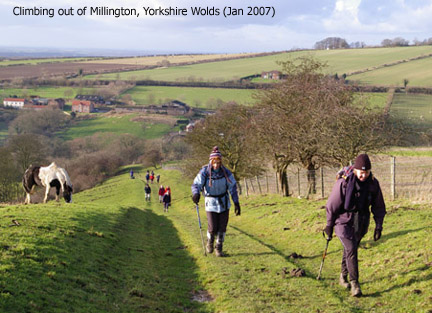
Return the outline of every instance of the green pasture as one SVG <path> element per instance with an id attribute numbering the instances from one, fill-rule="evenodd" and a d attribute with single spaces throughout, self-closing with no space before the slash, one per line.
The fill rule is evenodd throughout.
<path id="1" fill-rule="evenodd" d="M 251 96 L 257 91 L 248 89 L 234 89 L 212 88 L 198 88 L 176 87 L 151 87 L 137 86 L 127 91 L 123 95 L 131 95 L 133 101 L 138 105 L 162 104 L 170 100 L 179 100 L 186 103 L 191 106 L 196 107 L 210 107 L 218 99 L 224 102 L 234 101 L 240 104 L 249 104 L 255 101 Z"/>
<path id="2" fill-rule="evenodd" d="M 65 87 L 45 86 L 33 88 L 0 88 L 0 100 L 3 101 L 3 98 L 12 97 L 10 96 L 24 97 L 37 96 L 45 98 L 74 98 L 78 94 L 94 94 L 97 88 L 66 87 Z"/>
<path id="3" fill-rule="evenodd" d="M 69 312 L 71 307 L 80 312 L 248 312 L 429 312 L 432 308 L 430 293 L 432 286 L 432 249 L 430 221 L 432 210 L 428 205 L 414 205 L 403 201 L 388 203 L 382 238 L 375 243 L 372 238 L 374 223 L 362 242 L 359 252 L 360 280 L 364 296 L 360 298 L 352 298 L 347 291 L 338 285 L 342 246 L 338 239 L 331 240 L 320 281 L 316 279 L 326 241 L 320 234 L 325 225 L 324 201 L 311 201 L 273 195 L 241 196 L 242 216 L 231 215 L 224 246 L 227 257 L 218 259 L 213 255 L 204 256 L 196 212 L 190 197 L 190 179 L 183 178 L 178 171 L 154 169 L 161 177 L 161 183 L 172 189 L 172 205 L 166 214 L 157 198 L 157 185 L 152 185 L 152 202 L 145 202 L 143 193 L 145 169 L 130 166 L 117 176 L 92 189 L 76 194 L 72 204 L 56 203 L 8 206 L 0 207 L 1 240 L 0 293 L 0 310 L 4 312 Z M 299 268 L 305 270 L 305 277 L 292 277 L 289 272 Z M 200 209 L 204 234 L 206 230 L 206 219 L 202 199 Z M 128 172 L 132 167 L 137 178 L 131 181 Z M 302 257 L 295 258 L 294 253 Z"/>
<path id="4" fill-rule="evenodd" d="M 408 124 L 417 128 L 429 129 L 432 123 L 432 95 L 410 94 L 396 93 L 394 97 L 390 112 L 391 116 L 401 120 Z"/>
<path id="5" fill-rule="evenodd" d="M 83 137 L 90 136 L 97 133 L 112 133 L 117 135 L 126 134 L 130 134 L 139 138 L 152 139 L 158 138 L 172 131 L 178 131 L 178 127 L 172 128 L 170 125 L 162 123 L 144 123 L 130 120 L 137 116 L 137 114 L 131 114 L 111 116 L 105 116 L 94 114 L 92 114 L 92 119 L 77 121 L 77 124 L 58 134 L 62 138 L 65 140 L 70 140 Z"/>
<path id="6" fill-rule="evenodd" d="M 313 56 L 322 61 L 328 62 L 328 68 L 326 71 L 331 74 L 335 73 L 341 74 L 366 69 L 372 69 L 378 66 L 412 58 L 432 53 L 432 47 L 428 46 L 413 47 L 377 48 L 351 49 L 323 50 L 298 51 L 281 53 L 275 55 L 242 59 L 207 63 L 201 64 L 182 66 L 163 68 L 148 70 L 106 74 L 102 75 L 91 75 L 84 77 L 88 79 L 129 80 L 144 80 L 146 79 L 168 81 L 222 81 L 235 80 L 245 76 L 259 74 L 263 71 L 277 70 L 281 68 L 275 62 L 292 59 L 301 56 Z"/>
<path id="7" fill-rule="evenodd" d="M 432 74 L 430 70 L 432 66 L 432 58 L 427 58 L 425 59 L 417 60 L 399 64 L 394 66 L 386 67 L 360 74 L 348 76 L 348 80 L 357 81 L 363 84 L 372 85 L 395 86 L 404 86 L 403 79 L 409 79 L 408 87 L 413 86 L 425 87 L 432 86 Z"/>
<path id="8" fill-rule="evenodd" d="M 0 60 L 0 67 L 14 65 L 14 66 L 21 65 L 35 65 L 45 63 L 55 63 L 72 62 L 76 62 L 87 61 L 95 58 L 82 57 L 80 58 L 48 58 L 32 59 L 28 59 L 6 60 Z"/>

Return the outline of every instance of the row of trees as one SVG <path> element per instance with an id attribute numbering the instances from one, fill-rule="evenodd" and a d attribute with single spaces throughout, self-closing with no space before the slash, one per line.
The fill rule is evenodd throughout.
<path id="1" fill-rule="evenodd" d="M 256 96 L 258 105 L 251 107 L 246 107 L 234 104 L 224 107 L 197 126 L 187 139 L 192 147 L 194 157 L 186 166 L 188 173 L 196 172 L 196 168 L 208 159 L 208 154 L 212 146 L 218 145 L 224 155 L 224 164 L 232 170 L 236 179 L 258 175 L 271 162 L 276 170 L 285 195 L 288 195 L 288 187 L 286 179 L 287 167 L 294 163 L 308 169 L 308 179 L 311 193 L 315 193 L 315 170 L 326 165 L 347 165 L 361 152 L 378 152 L 397 138 L 383 111 L 370 110 L 362 97 L 355 97 L 353 92 L 341 81 L 323 74 L 324 65 L 313 58 L 300 58 L 295 60 L 280 63 L 287 79 L 270 89 L 262 90 Z"/>
<path id="2" fill-rule="evenodd" d="M 315 43 L 314 48 L 318 50 L 333 49 L 363 48 L 366 47 L 366 43 L 358 41 L 349 44 L 345 39 L 338 37 L 328 37 L 324 39 Z M 401 37 L 396 37 L 392 39 L 387 38 L 381 41 L 381 47 L 392 47 L 409 46 L 409 41 Z M 423 40 L 414 39 L 412 43 L 416 46 L 428 45 L 432 45 L 432 38 L 428 38 Z"/>

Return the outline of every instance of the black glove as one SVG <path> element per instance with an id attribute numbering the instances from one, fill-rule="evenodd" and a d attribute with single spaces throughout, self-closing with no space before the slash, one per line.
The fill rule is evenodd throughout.
<path id="1" fill-rule="evenodd" d="M 382 230 L 383 229 L 380 229 L 376 228 L 374 232 L 374 241 L 376 241 L 380 239 L 381 238 Z"/>
<path id="2" fill-rule="evenodd" d="M 197 194 L 193 194 L 192 199 L 195 204 L 198 204 L 200 199 L 200 195 L 198 192 Z"/>
<path id="3" fill-rule="evenodd" d="M 238 203 L 234 203 L 235 209 L 235 214 L 236 216 L 240 216 L 241 214 L 240 204 Z"/>
<path id="4" fill-rule="evenodd" d="M 331 240 L 333 235 L 333 227 L 331 226 L 326 226 L 324 230 L 323 230 L 326 235 L 326 239 L 329 240 Z"/>

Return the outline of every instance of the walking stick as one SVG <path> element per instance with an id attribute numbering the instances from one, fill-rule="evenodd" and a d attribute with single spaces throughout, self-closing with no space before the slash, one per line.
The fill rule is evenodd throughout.
<path id="1" fill-rule="evenodd" d="M 331 239 L 330 237 L 330 239 L 325 237 L 324 232 L 323 235 L 326 239 L 326 246 L 324 251 L 322 260 L 319 271 L 317 278 L 317 280 L 320 280 L 322 270 L 324 263 L 325 258 L 327 254 L 327 251 L 329 243 Z"/>
<path id="2" fill-rule="evenodd" d="M 196 208 L 198 219 L 200 231 L 201 238 L 204 254 L 206 256 L 207 256 L 204 242 L 202 231 L 201 222 L 199 212 L 199 208 L 198 204 L 196 204 Z"/>

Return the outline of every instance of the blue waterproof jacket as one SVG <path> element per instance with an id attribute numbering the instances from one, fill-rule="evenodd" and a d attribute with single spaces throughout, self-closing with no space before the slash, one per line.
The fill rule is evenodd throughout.
<path id="1" fill-rule="evenodd" d="M 210 166 L 206 164 L 200 171 L 195 178 L 191 187 L 192 191 L 192 194 L 197 194 L 203 192 L 205 199 L 205 211 L 220 213 L 230 209 L 231 205 L 229 195 L 230 193 L 234 203 L 239 203 L 238 197 L 236 180 L 231 172 L 225 168 L 224 169 L 220 168 L 216 171 Z M 210 177 L 210 169 L 211 171 L 211 187 L 209 183 Z M 226 175 L 228 179 L 227 181 Z"/>

